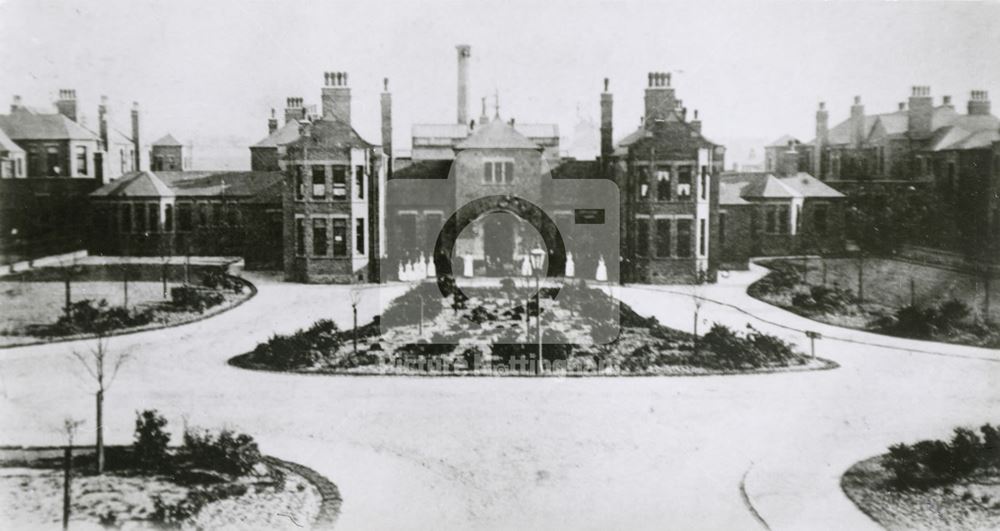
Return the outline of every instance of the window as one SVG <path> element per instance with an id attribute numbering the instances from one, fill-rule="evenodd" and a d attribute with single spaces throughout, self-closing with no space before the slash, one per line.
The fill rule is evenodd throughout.
<path id="1" fill-rule="evenodd" d="M 163 232 L 173 232 L 173 205 L 166 204 L 164 208 L 164 219 Z"/>
<path id="2" fill-rule="evenodd" d="M 209 215 L 209 205 L 206 203 L 200 203 L 198 206 L 198 221 L 199 227 L 205 227 L 208 225 Z"/>
<path id="3" fill-rule="evenodd" d="M 76 146 L 75 150 L 77 170 L 78 175 L 88 175 L 88 169 L 87 148 L 84 146 Z"/>
<path id="4" fill-rule="evenodd" d="M 46 158 L 48 173 L 49 176 L 59 176 L 61 173 L 60 163 L 58 149 L 54 147 L 49 147 L 46 151 Z"/>
<path id="5" fill-rule="evenodd" d="M 671 201 L 671 191 L 670 174 L 669 170 L 656 170 L 657 198 L 658 201 Z"/>
<path id="6" fill-rule="evenodd" d="M 706 219 L 699 219 L 699 232 L 698 236 L 699 240 L 699 256 L 705 257 L 707 250 Z"/>
<path id="7" fill-rule="evenodd" d="M 147 231 L 147 220 L 145 204 L 139 204 L 135 205 L 135 210 L 136 232 L 143 233 Z"/>
<path id="8" fill-rule="evenodd" d="M 119 151 L 120 170 L 120 174 L 126 173 L 126 157 L 125 152 L 122 147 Z"/>
<path id="9" fill-rule="evenodd" d="M 638 218 L 636 221 L 636 255 L 644 257 L 648 255 L 649 247 L 649 218 Z"/>
<path id="10" fill-rule="evenodd" d="M 241 217 L 239 207 L 237 203 L 230 202 L 226 204 L 227 219 L 227 223 L 231 226 L 235 227 L 241 225 Z"/>
<path id="11" fill-rule="evenodd" d="M 677 229 L 676 256 L 684 258 L 691 256 L 692 250 L 692 219 L 677 219 Z"/>
<path id="12" fill-rule="evenodd" d="M 690 199 L 691 195 L 692 177 L 692 168 L 689 166 L 681 166 L 678 171 L 677 197 L 679 200 Z"/>
<path id="13" fill-rule="evenodd" d="M 192 230 L 193 222 L 192 204 L 188 203 L 180 203 L 177 205 L 178 225 L 178 232 L 188 232 Z"/>
<path id="14" fill-rule="evenodd" d="M 345 199 L 347 196 L 347 167 L 335 166 L 332 169 L 332 194 L 335 199 Z"/>
<path id="15" fill-rule="evenodd" d="M 296 255 L 301 256 L 305 255 L 305 218 L 296 218 L 296 231 L 295 233 Z"/>
<path id="16" fill-rule="evenodd" d="M 347 230 L 348 228 L 346 219 L 338 218 L 333 220 L 332 228 L 333 240 L 333 255 L 339 257 L 348 256 Z"/>
<path id="17" fill-rule="evenodd" d="M 671 227 L 671 219 L 658 219 L 655 221 L 656 239 L 655 241 L 656 245 L 655 249 L 657 257 L 669 257 L 671 253 L 671 237 L 670 233 Z"/>
<path id="18" fill-rule="evenodd" d="M 956 164 L 953 162 L 949 162 L 947 168 L 947 183 L 948 191 L 950 192 L 955 190 L 956 178 Z"/>
<path id="19" fill-rule="evenodd" d="M 645 200 L 648 198 L 650 189 L 649 176 L 647 168 L 638 168 L 636 178 L 636 194 L 637 200 Z"/>
<path id="20" fill-rule="evenodd" d="M 822 235 L 827 233 L 827 225 L 828 205 L 824 204 L 818 204 L 814 206 L 813 219 L 814 228 L 817 233 Z"/>
<path id="21" fill-rule="evenodd" d="M 16 160 L 15 158 L 15 177 L 23 177 L 23 173 L 22 160 L 21 158 L 17 158 Z M 1000 165 L 1000 163 L 997 164 Z"/>
<path id="22" fill-rule="evenodd" d="M 147 213 L 149 232 L 159 232 L 159 204 L 151 203 L 147 205 Z"/>
<path id="23" fill-rule="evenodd" d="M 303 200 L 305 195 L 306 190 L 306 186 L 304 180 L 304 168 L 301 166 L 296 166 L 294 170 L 296 179 L 296 186 L 295 188 L 296 200 Z"/>
<path id="24" fill-rule="evenodd" d="M 322 166 L 312 166 L 312 199 L 324 199 L 326 196 L 326 181 L 325 168 Z"/>
<path id="25" fill-rule="evenodd" d="M 364 199 L 364 179 L 365 175 L 364 171 L 364 167 L 359 165 L 360 166 L 355 166 L 355 180 L 354 184 L 355 188 L 355 194 L 358 199 Z"/>
<path id="26" fill-rule="evenodd" d="M 365 220 L 362 218 L 357 218 L 355 225 L 355 250 L 357 254 L 365 255 Z"/>
<path id="27" fill-rule="evenodd" d="M 789 234 L 789 218 L 790 210 L 787 205 L 781 205 L 776 208 L 777 214 L 777 232 L 780 234 Z"/>
<path id="28" fill-rule="evenodd" d="M 123 203 L 121 206 L 120 216 L 121 214 L 121 232 L 128 233 L 132 232 L 133 228 L 132 217 L 132 205 L 129 203 Z"/>
<path id="29" fill-rule="evenodd" d="M 314 218 L 312 221 L 312 243 L 313 249 L 312 254 L 315 256 L 326 256 L 328 252 L 327 225 L 327 220 L 324 218 Z"/>
<path id="30" fill-rule="evenodd" d="M 700 181 L 700 187 L 699 187 L 701 199 L 703 200 L 707 200 L 708 186 L 708 168 L 705 164 L 701 166 Z"/>
<path id="31" fill-rule="evenodd" d="M 514 166 L 512 161 L 488 161 L 484 163 L 484 173 L 483 180 L 484 184 L 509 184 L 513 181 Z"/>
<path id="32" fill-rule="evenodd" d="M 222 203 L 211 203 L 211 218 L 213 226 L 217 227 L 222 226 L 224 218 L 222 210 L 224 209 Z"/>

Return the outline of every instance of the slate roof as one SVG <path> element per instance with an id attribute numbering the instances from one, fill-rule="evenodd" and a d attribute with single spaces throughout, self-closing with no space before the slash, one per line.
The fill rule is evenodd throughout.
<path id="1" fill-rule="evenodd" d="M 772 174 L 763 172 L 751 172 L 747 173 L 725 173 L 720 178 L 719 205 L 734 205 L 749 204 L 752 200 L 765 199 L 820 198 L 841 198 L 845 196 L 819 180 L 804 172 L 800 172 L 794 176 L 782 177 L 777 177 Z"/>
<path id="2" fill-rule="evenodd" d="M 392 179 L 448 179 L 452 165 L 452 160 L 423 160 L 412 163 L 404 168 L 393 171 Z"/>
<path id="3" fill-rule="evenodd" d="M 294 119 L 286 122 L 283 126 L 279 128 L 272 134 L 250 147 L 276 147 L 287 144 L 299 138 L 300 122 Z"/>
<path id="4" fill-rule="evenodd" d="M 152 143 L 152 146 L 157 147 L 183 147 L 183 145 L 176 139 L 169 133 Z"/>
<path id="5" fill-rule="evenodd" d="M 552 178 L 557 179 L 597 179 L 602 178 L 600 165 L 599 161 L 565 161 L 552 169 Z"/>
<path id="6" fill-rule="evenodd" d="M 456 145 L 454 149 L 531 149 L 538 150 L 542 148 L 517 131 L 511 125 L 495 118 L 492 122 L 481 127 L 477 127 L 469 137 Z"/>
<path id="7" fill-rule="evenodd" d="M 464 139 L 477 129 L 484 127 L 483 125 L 477 125 L 476 129 L 470 130 L 467 124 L 414 124 L 411 128 L 411 137 L 430 138 L 438 138 L 454 140 Z M 551 138 L 559 136 L 559 129 L 557 124 L 528 123 L 515 123 L 514 130 L 527 138 Z"/>
<path id="8" fill-rule="evenodd" d="M 22 108 L 8 115 L 0 115 L 0 127 L 12 140 L 99 140 L 97 135 L 61 114 L 38 114 Z"/>
<path id="9" fill-rule="evenodd" d="M 17 153 L 24 153 L 24 150 L 19 146 L 10 138 L 6 134 L 1 128 L 0 131 L 0 152 Z"/>
<path id="10" fill-rule="evenodd" d="M 90 194 L 94 197 L 223 197 L 250 198 L 280 202 L 283 177 L 281 172 L 175 171 L 165 172 L 142 171 L 129 173 L 115 181 L 101 187 Z"/>
<path id="11" fill-rule="evenodd" d="M 311 148 L 339 150 L 355 148 L 366 149 L 374 146 L 362 138 L 349 124 L 334 118 L 323 118 L 304 125 L 308 130 L 308 136 L 300 135 L 294 140 L 285 144 L 289 147 Z"/>
<path id="12" fill-rule="evenodd" d="M 958 113 L 951 105 L 941 105 L 933 109 L 931 117 L 931 129 L 935 135 L 943 128 L 955 125 L 965 128 L 971 133 L 992 127 L 996 130 L 998 121 L 994 115 L 965 115 Z M 909 123 L 909 115 L 907 110 L 898 110 L 890 113 L 866 115 L 863 134 L 866 139 L 870 136 L 877 124 L 881 125 L 887 135 L 902 135 L 908 131 Z M 851 122 L 849 117 L 830 129 L 828 133 L 829 143 L 834 145 L 851 143 Z M 814 145 L 816 139 L 812 139 L 807 145 Z"/>
<path id="13" fill-rule="evenodd" d="M 790 141 L 796 144 L 800 144 L 800 141 L 794 137 L 786 134 L 771 142 L 765 147 L 787 147 Z"/>

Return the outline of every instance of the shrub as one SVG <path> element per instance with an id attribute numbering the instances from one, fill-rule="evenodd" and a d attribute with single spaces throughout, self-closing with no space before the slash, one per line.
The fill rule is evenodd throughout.
<path id="1" fill-rule="evenodd" d="M 104 333 L 114 330 L 144 325 L 152 322 L 154 315 L 150 309 L 132 310 L 118 306 L 109 306 L 106 300 L 102 299 L 98 302 L 88 299 L 84 299 L 70 304 L 66 311 L 51 328 L 51 333 L 62 335 L 81 333 Z"/>
<path id="2" fill-rule="evenodd" d="M 147 470 L 163 470 L 168 467 L 169 459 L 167 448 L 171 437 L 165 430 L 168 421 L 156 410 L 146 410 L 136 414 L 133 450 L 137 465 L 141 468 Z"/>
<path id="3" fill-rule="evenodd" d="M 748 288 L 748 293 L 752 295 L 760 295 L 777 294 L 790 290 L 799 284 L 801 279 L 800 274 L 796 272 L 793 266 L 785 262 L 776 261 L 768 264 L 771 269 L 769 273 Z"/>
<path id="4" fill-rule="evenodd" d="M 946 484 L 968 477 L 979 469 L 994 467 L 1000 458 L 997 448 L 997 437 L 1000 426 L 994 427 L 987 424 L 981 427 L 982 438 L 974 431 L 957 427 L 950 441 L 932 440 L 921 441 L 913 445 L 899 444 L 890 447 L 884 466 L 893 474 L 894 485 L 898 488 L 926 489 L 934 486 Z"/>
<path id="5" fill-rule="evenodd" d="M 223 303 L 225 299 L 223 295 L 216 291 L 189 285 L 185 285 L 171 288 L 171 299 L 174 306 L 181 311 L 196 311 L 200 313 L 207 309 Z"/>
<path id="6" fill-rule="evenodd" d="M 252 472 L 261 459 L 261 455 L 257 445 L 251 436 L 244 434 L 235 434 L 229 430 L 223 430 L 216 435 L 206 431 L 199 433 L 189 430 L 185 430 L 183 452 L 196 466 L 236 476 L 243 476 Z"/>
<path id="7" fill-rule="evenodd" d="M 212 269 L 202 277 L 202 285 L 207 288 L 214 289 L 230 290 L 236 293 L 242 293 L 245 286 L 242 282 L 235 277 L 227 274 L 221 269 Z"/>
<path id="8" fill-rule="evenodd" d="M 307 367 L 313 366 L 325 357 L 337 351 L 344 341 L 351 341 L 350 331 L 343 333 L 339 331 L 335 323 L 331 320 L 324 319 L 315 322 L 310 328 L 298 331 L 289 335 L 274 335 L 264 343 L 258 344 L 251 355 L 251 359 L 266 366 L 283 370 Z M 359 339 L 363 336 L 359 328 Z"/>
<path id="9" fill-rule="evenodd" d="M 730 370 L 746 368 L 757 368 L 769 365 L 787 365 L 791 362 L 801 362 L 802 358 L 795 352 L 790 344 L 774 336 L 760 332 L 748 325 L 749 333 L 742 335 L 723 325 L 715 323 L 709 332 L 699 339 L 699 350 L 708 352 L 700 352 L 695 362 L 710 368 Z"/>

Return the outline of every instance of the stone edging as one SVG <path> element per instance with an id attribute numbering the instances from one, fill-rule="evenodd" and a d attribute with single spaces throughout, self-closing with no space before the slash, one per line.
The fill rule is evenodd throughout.
<path id="1" fill-rule="evenodd" d="M 313 529 L 332 529 L 339 515 L 342 502 L 342 498 L 336 485 L 324 476 L 312 469 L 300 464 L 283 460 L 272 456 L 264 456 L 263 459 L 267 464 L 288 470 L 303 477 L 319 491 L 322 499 L 319 510 L 313 522 Z"/>
<path id="2" fill-rule="evenodd" d="M 109 332 L 105 337 L 111 337 L 129 335 L 144 332 L 167 329 L 195 323 L 223 313 L 236 308 L 256 296 L 258 291 L 255 285 L 247 279 L 226 274 L 227 276 L 241 282 L 250 289 L 249 295 L 228 306 L 220 307 L 199 314 L 192 319 L 173 323 L 158 325 L 146 325 Z M 74 335 L 53 337 L 49 340 L 42 340 L 6 345 L 0 345 L 0 350 L 82 340 L 95 338 L 97 334 L 78 334 Z"/>
<path id="3" fill-rule="evenodd" d="M 764 529 L 770 531 L 771 527 L 769 525 L 753 504 L 752 500 L 746 488 L 746 479 L 752 470 L 755 464 L 751 462 L 750 466 L 746 470 L 740 480 L 739 489 L 742 501 L 757 522 L 762 525 Z"/>

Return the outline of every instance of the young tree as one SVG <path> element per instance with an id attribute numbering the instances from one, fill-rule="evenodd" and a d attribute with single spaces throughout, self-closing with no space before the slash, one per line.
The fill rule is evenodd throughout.
<path id="1" fill-rule="evenodd" d="M 353 314 L 353 330 L 352 334 L 353 348 L 353 354 L 357 356 L 357 308 L 362 298 L 362 288 L 357 285 L 352 285 L 349 296 Z"/>
<path id="2" fill-rule="evenodd" d="M 64 473 L 63 496 L 63 508 L 62 529 L 68 529 L 71 510 L 71 491 L 72 469 L 72 453 L 75 437 L 78 427 L 84 422 L 81 420 L 75 420 L 70 417 L 64 418 L 63 429 L 67 439 L 67 445 L 64 451 Z"/>
<path id="3" fill-rule="evenodd" d="M 101 329 L 98 334 L 93 347 L 87 353 L 81 353 L 75 350 L 71 351 L 72 356 L 79 362 L 96 385 L 95 395 L 96 405 L 96 441 L 97 473 L 102 474 L 104 470 L 103 408 L 105 394 L 113 383 L 120 369 L 131 355 L 126 351 L 112 351 L 109 347 L 109 340 L 106 334 L 106 330 Z"/>

